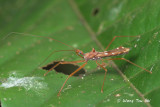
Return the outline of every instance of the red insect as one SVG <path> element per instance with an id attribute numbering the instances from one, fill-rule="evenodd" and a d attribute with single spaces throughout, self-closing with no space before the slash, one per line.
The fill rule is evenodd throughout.
<path id="1" fill-rule="evenodd" d="M 117 48 L 112 50 L 106 51 L 114 40 L 116 39 L 114 38 L 121 37 L 141 37 L 139 36 L 115 36 L 111 41 L 107 47 L 106 47 L 104 52 L 99 52 L 95 51 L 94 47 L 91 52 L 86 53 L 82 53 L 84 52 L 80 50 L 72 47 L 72 46 L 66 44 L 55 39 L 49 37 L 45 37 L 43 38 L 47 38 L 55 41 L 65 45 L 74 49 L 75 50 L 64 50 L 54 51 L 55 54 L 55 52 L 66 51 L 74 51 L 78 56 L 82 58 L 82 60 L 74 61 L 64 61 L 60 62 L 55 65 L 43 75 L 46 76 L 46 74 L 58 66 L 58 65 L 63 64 L 72 64 L 84 62 L 84 64 L 83 64 L 77 69 L 68 76 L 64 83 L 59 91 L 58 95 L 56 96 L 60 96 L 60 94 L 62 90 L 69 78 L 73 76 L 73 75 L 79 71 L 86 65 L 89 60 L 94 60 L 98 66 L 99 67 L 100 67 L 105 70 L 105 73 L 103 83 L 101 90 L 101 92 L 103 92 L 103 88 L 105 79 L 106 78 L 107 70 L 104 65 L 104 62 L 102 61 L 107 60 L 124 60 L 144 70 L 152 74 L 152 72 L 132 62 L 124 58 L 116 58 L 104 59 L 102 58 L 108 57 L 120 55 L 125 54 L 127 54 L 130 50 L 131 49 L 127 48 L 121 46 Z M 15 34 L 19 34 L 31 36 L 35 36 L 37 35 L 26 34 L 22 33 L 13 32 L 7 35 L 9 35 L 14 33 Z M 103 63 L 103 64 L 98 63 L 97 60 L 101 60 Z M 38 37 L 44 37 L 42 36 L 37 36 Z"/>

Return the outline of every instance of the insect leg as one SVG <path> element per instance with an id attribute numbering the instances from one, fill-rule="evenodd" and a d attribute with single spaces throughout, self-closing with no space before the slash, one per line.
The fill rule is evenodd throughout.
<path id="1" fill-rule="evenodd" d="M 62 62 L 64 61 L 58 63 L 55 65 L 44 74 L 45 77 L 51 70 L 52 70 L 56 67 L 61 64 L 72 64 L 77 63 L 84 62 L 84 60 L 80 60 L 78 61 L 72 61 L 68 62 L 70 61 L 66 61 Z"/>
<path id="2" fill-rule="evenodd" d="M 120 37 L 141 37 L 139 36 L 114 36 L 110 43 L 109 42 L 108 46 L 103 50 L 106 51 L 115 39 L 115 38 Z"/>
<path id="3" fill-rule="evenodd" d="M 87 63 L 86 61 L 82 66 L 81 66 L 68 76 L 64 83 L 63 84 L 58 94 L 56 95 L 59 96 L 60 96 L 60 94 L 63 88 L 70 77 L 72 76 L 84 67 Z"/>
<path id="4" fill-rule="evenodd" d="M 105 60 L 124 60 L 140 68 L 150 73 L 151 75 L 152 73 L 152 72 L 136 64 L 124 58 L 113 58 L 111 59 L 102 59 Z"/>
<path id="5" fill-rule="evenodd" d="M 107 71 L 108 70 L 96 61 L 97 65 L 104 69 L 105 71 L 105 73 L 103 82 L 101 90 L 101 93 L 103 93 L 104 82 L 106 77 Z"/>
<path id="6" fill-rule="evenodd" d="M 39 63 L 39 66 L 45 62 L 49 57 L 51 57 L 54 53 L 64 51 L 75 51 L 73 50 L 57 50 L 59 51 L 54 51 L 49 54 L 43 61 L 40 65 Z"/>

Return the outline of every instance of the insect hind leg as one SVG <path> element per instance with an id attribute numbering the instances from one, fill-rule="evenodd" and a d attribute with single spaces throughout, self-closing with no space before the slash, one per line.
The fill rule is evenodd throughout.
<path id="1" fill-rule="evenodd" d="M 113 38 L 105 49 L 105 52 L 107 50 L 115 39 L 119 37 L 141 37 L 139 36 L 114 36 Z"/>
<path id="2" fill-rule="evenodd" d="M 123 60 L 128 62 L 133 65 L 139 67 L 137 68 L 141 68 L 141 69 L 146 71 L 150 73 L 151 75 L 152 73 L 152 72 L 136 64 L 124 58 L 112 58 L 110 59 L 103 59 L 106 60 Z"/>

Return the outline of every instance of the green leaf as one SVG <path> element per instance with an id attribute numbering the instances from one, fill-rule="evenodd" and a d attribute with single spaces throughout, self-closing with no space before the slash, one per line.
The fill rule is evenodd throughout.
<path id="1" fill-rule="evenodd" d="M 2 107 L 5 106 L 13 106 L 17 107 L 26 106 L 26 107 L 31 106 L 37 107 L 42 106 L 81 106 L 110 106 L 119 107 L 128 106 L 157 107 L 159 103 L 160 83 L 159 75 L 160 51 L 160 23 L 159 21 L 160 17 L 159 13 L 160 9 L 159 5 L 160 1 L 156 0 L 141 0 L 137 1 L 133 0 L 129 1 L 125 0 L 121 1 L 115 0 L 103 0 L 99 1 L 93 0 L 68 0 L 58 0 L 42 1 L 36 0 L 29 2 L 26 0 L 21 0 L 11 1 L 5 0 L 0 3 L 1 16 L 0 19 L 0 70 L 0 98 Z M 126 37 L 116 38 L 110 46 L 109 49 L 113 49 L 122 46 L 132 48 L 128 54 L 115 57 L 116 58 L 123 57 L 148 70 L 152 71 L 152 74 L 149 73 L 133 65 L 122 60 L 117 60 L 113 62 L 109 62 L 109 66 L 106 67 L 108 71 L 104 87 L 104 93 L 101 93 L 101 89 L 104 76 L 104 69 L 98 70 L 95 61 L 89 61 L 85 68 L 88 72 L 82 77 L 71 77 L 67 82 L 59 98 L 57 95 L 67 76 L 67 75 L 53 71 L 49 72 L 46 76 L 43 76 L 46 71 L 39 68 L 51 62 L 60 60 L 71 61 L 82 60 L 73 51 L 65 51 L 54 53 L 46 60 L 45 60 L 53 51 L 62 50 L 74 50 L 70 47 L 45 37 L 49 37 L 57 40 L 84 51 L 84 53 L 91 51 L 93 47 L 98 51 L 102 51 L 110 42 L 114 36 L 135 36 L 140 35 L 140 38 L 135 37 Z M 80 63 L 79 66 L 83 64 L 84 63 Z"/>

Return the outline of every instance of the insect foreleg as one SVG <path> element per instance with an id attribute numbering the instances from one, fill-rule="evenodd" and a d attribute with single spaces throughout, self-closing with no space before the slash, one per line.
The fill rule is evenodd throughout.
<path id="1" fill-rule="evenodd" d="M 71 62 L 67 61 L 64 61 L 60 62 L 55 65 L 44 74 L 45 77 L 51 70 L 52 70 L 56 67 L 61 64 L 73 64 L 77 63 L 84 62 L 84 60 L 80 60 L 78 61 L 69 61 Z"/>
<path id="2" fill-rule="evenodd" d="M 57 96 L 60 96 L 60 94 L 63 88 L 70 77 L 72 76 L 84 67 L 87 63 L 86 61 L 82 66 L 81 66 L 68 76 L 61 88 Z"/>

